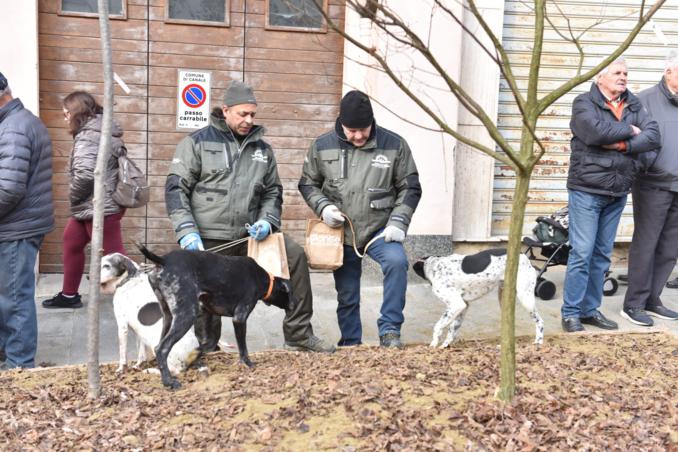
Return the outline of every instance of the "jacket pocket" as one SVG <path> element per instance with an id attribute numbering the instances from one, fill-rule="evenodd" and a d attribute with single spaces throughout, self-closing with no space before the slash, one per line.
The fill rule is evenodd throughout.
<path id="1" fill-rule="evenodd" d="M 202 169 L 203 174 L 213 174 L 222 173 L 230 169 L 230 165 L 228 155 L 224 143 L 208 142 L 204 144 L 203 151 L 201 156 L 202 160 Z"/>
<path id="2" fill-rule="evenodd" d="M 340 154 L 338 149 L 331 149 L 327 150 L 324 150 L 318 153 L 319 158 L 322 163 L 322 171 L 325 175 L 326 179 L 337 179 L 341 178 Z"/>
<path id="3" fill-rule="evenodd" d="M 371 209 L 380 210 L 390 209 L 394 207 L 395 201 L 395 194 L 393 190 L 381 188 L 367 188 L 368 193 L 369 203 Z"/>

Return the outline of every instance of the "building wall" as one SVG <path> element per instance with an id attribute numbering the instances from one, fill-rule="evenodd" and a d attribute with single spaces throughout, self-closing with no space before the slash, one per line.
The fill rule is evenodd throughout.
<path id="1" fill-rule="evenodd" d="M 0 39 L 3 43 L 0 47 L 0 70 L 8 80 L 14 97 L 19 97 L 25 106 L 38 116 L 40 106 L 38 100 L 38 50 L 37 27 L 37 0 L 26 0 L 19 2 L 3 2 L 0 17 Z M 22 43 L 16 46 L 12 43 Z"/>
<path id="2" fill-rule="evenodd" d="M 533 173 L 523 233 L 529 234 L 537 216 L 547 215 L 567 204 L 566 180 L 569 163 L 571 133 L 569 127 L 572 100 L 579 94 L 591 88 L 588 81 L 569 92 L 545 111 L 538 123 L 538 135 L 545 137 L 543 141 L 547 151 Z M 636 21 L 639 2 L 632 0 L 618 0 L 600 3 L 583 0 L 568 0 L 557 3 L 569 20 L 573 33 L 579 33 L 602 18 L 602 23 L 586 34 L 582 41 L 587 57 L 584 61 L 584 69 L 591 68 L 610 53 L 625 37 Z M 678 18 L 678 5 L 668 1 L 657 13 L 653 21 L 662 30 L 663 38 L 654 32 L 651 24 L 645 27 L 625 54 L 629 68 L 629 89 L 636 93 L 657 83 L 660 79 L 667 53 L 678 44 L 678 29 L 675 25 Z M 532 12 L 525 3 L 519 0 L 507 0 L 504 18 L 504 44 L 521 88 L 526 88 L 529 67 L 534 17 Z M 564 41 L 548 26 L 544 36 L 544 52 L 541 63 L 540 80 L 540 96 L 558 86 L 575 74 L 578 58 L 576 47 Z M 508 232 L 515 175 L 511 169 L 497 163 L 495 169 L 492 214 L 492 234 L 496 237 L 505 237 Z M 521 122 L 518 110 L 506 85 L 502 82 L 499 97 L 499 125 L 503 134 L 518 148 Z M 629 241 L 633 228 L 631 197 L 623 214 L 618 231 L 617 241 Z M 552 20 L 562 30 L 567 30 L 567 21 L 551 6 L 547 9 Z"/>
<path id="3" fill-rule="evenodd" d="M 408 97 L 404 94 L 384 72 L 377 69 L 366 53 L 346 41 L 344 51 L 343 92 L 358 88 L 370 95 L 377 123 L 403 136 L 411 147 L 419 172 L 423 195 L 409 230 L 409 235 L 441 235 L 451 237 L 454 199 L 454 152 L 455 141 L 448 135 L 427 129 L 438 129 L 437 125 Z M 431 75 L 432 70 L 421 56 L 399 45 L 378 32 L 368 19 L 361 19 L 351 8 L 346 7 L 346 31 L 369 46 L 376 46 L 388 54 L 389 63 L 415 93 L 432 107 L 454 129 L 458 125 L 458 103 L 452 95 L 445 93 L 441 78 Z M 455 79 L 459 80 L 461 63 L 461 30 L 452 26 L 451 18 L 441 13 L 433 15 L 433 21 L 429 15 L 434 2 L 426 0 L 419 2 L 387 2 L 420 36 L 431 36 L 430 47 L 444 68 Z M 457 14 L 462 14 L 460 5 L 454 5 Z"/>
<path id="4" fill-rule="evenodd" d="M 164 185 L 169 165 L 177 143 L 190 131 L 176 129 L 177 73 L 178 68 L 211 71 L 211 92 L 212 108 L 220 106 L 226 84 L 232 79 L 243 80 L 252 85 L 259 101 L 257 122 L 267 127 L 267 136 L 275 151 L 284 188 L 284 230 L 301 241 L 306 219 L 312 214 L 301 198 L 296 188 L 304 156 L 312 139 L 332 126 L 336 116 L 341 87 L 343 41 L 334 33 L 313 33 L 264 29 L 266 1 L 260 0 L 230 0 L 230 27 L 165 23 L 165 0 L 127 0 L 127 20 L 111 20 L 114 71 L 124 80 L 132 91 L 127 95 L 116 85 L 115 118 L 125 131 L 125 142 L 134 160 L 146 170 L 152 187 L 151 200 L 145 208 L 129 210 L 123 222 L 124 236 L 128 250 L 133 251 L 132 239 L 144 242 L 155 250 L 162 251 L 176 246 L 173 230 L 167 218 L 164 202 Z M 103 91 L 98 19 L 58 15 L 59 0 L 41 0 L 39 14 L 41 116 L 49 128 L 55 147 L 54 184 L 56 202 L 57 230 L 48 236 L 43 247 L 42 271 L 61 271 L 61 237 L 68 214 L 68 185 L 67 168 L 72 142 L 62 118 L 61 100 L 75 89 L 83 89 L 100 96 Z M 339 0 L 330 0 L 329 15 L 338 20 L 343 19 L 343 3 Z"/>

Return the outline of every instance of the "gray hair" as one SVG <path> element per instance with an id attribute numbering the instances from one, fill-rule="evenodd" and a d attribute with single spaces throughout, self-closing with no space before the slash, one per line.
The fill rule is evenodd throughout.
<path id="1" fill-rule="evenodd" d="M 604 68 L 595 76 L 595 79 L 598 80 L 598 78 L 604 75 L 608 72 L 610 67 L 616 64 L 622 64 L 628 68 L 628 65 L 625 58 L 622 55 L 611 62 Z"/>
<path id="2" fill-rule="evenodd" d="M 677 50 L 673 50 L 671 51 L 670 51 L 666 59 L 665 65 L 665 69 L 672 69 L 678 66 L 678 52 Z"/>
<path id="3" fill-rule="evenodd" d="M 0 97 L 1 97 L 5 95 L 11 95 L 12 93 L 9 85 L 8 85 L 2 90 L 0 90 Z"/>

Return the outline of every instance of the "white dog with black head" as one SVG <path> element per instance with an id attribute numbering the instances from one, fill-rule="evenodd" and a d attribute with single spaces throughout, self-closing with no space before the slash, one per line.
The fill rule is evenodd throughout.
<path id="1" fill-rule="evenodd" d="M 162 329 L 162 315 L 158 301 L 148 279 L 148 274 L 141 271 L 139 265 L 124 255 L 116 253 L 103 256 L 101 263 L 101 293 L 114 294 L 113 301 L 114 311 L 118 329 L 119 351 L 119 361 L 118 372 L 123 371 L 127 364 L 127 340 L 129 328 L 136 334 L 138 342 L 138 354 L 136 367 L 155 356 L 154 351 L 160 340 Z M 168 368 L 173 375 L 177 375 L 188 367 L 199 355 L 198 351 L 199 343 L 192 327 L 173 347 L 168 357 Z"/>
<path id="2" fill-rule="evenodd" d="M 503 280 L 507 258 L 505 249 L 492 249 L 468 256 L 456 254 L 442 257 L 425 257 L 413 264 L 413 269 L 417 274 L 431 283 L 434 294 L 448 306 L 434 327 L 431 346 L 436 347 L 440 342 L 444 329 L 449 326 L 448 334 L 441 347 L 446 347 L 454 340 L 463 320 L 469 302 L 478 299 L 492 290 Z M 543 321 L 536 309 L 535 288 L 537 274 L 526 255 L 520 255 L 517 278 L 516 295 L 519 302 L 530 314 L 536 325 L 535 344 L 543 343 Z"/>

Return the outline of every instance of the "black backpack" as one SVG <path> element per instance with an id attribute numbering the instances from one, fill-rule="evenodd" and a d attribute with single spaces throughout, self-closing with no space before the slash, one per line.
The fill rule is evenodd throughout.
<path id="1" fill-rule="evenodd" d="M 144 206 L 149 201 L 150 189 L 147 180 L 142 170 L 130 159 L 125 155 L 118 156 L 118 180 L 115 192 L 113 193 L 112 198 L 119 206 L 127 208 L 136 208 Z"/>

